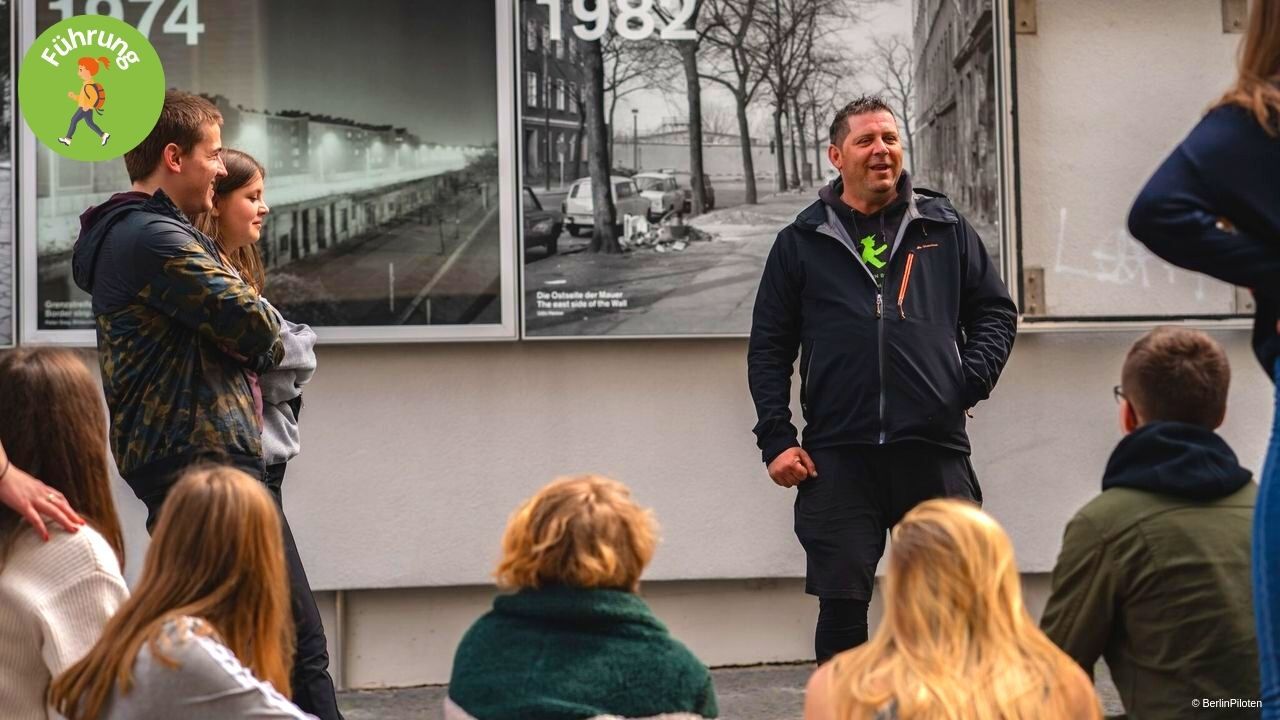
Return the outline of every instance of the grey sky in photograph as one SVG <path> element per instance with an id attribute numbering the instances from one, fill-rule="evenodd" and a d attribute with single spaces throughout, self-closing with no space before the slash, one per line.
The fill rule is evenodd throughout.
<path id="1" fill-rule="evenodd" d="M 497 77 L 495 14 L 493 0 L 365 0 L 309 0 L 305 3 L 259 0 L 265 4 L 268 109 L 303 109 L 378 124 L 388 123 L 409 128 L 423 140 L 448 144 L 491 144 L 497 139 L 496 97 Z"/>
<path id="2" fill-rule="evenodd" d="M 871 51 L 874 37 L 900 35 L 905 43 L 910 45 L 912 41 L 912 0 L 886 0 L 885 2 L 869 4 L 864 11 L 861 22 L 847 24 L 836 32 L 840 41 L 850 54 L 857 55 Z M 687 119 L 687 105 L 685 101 L 683 80 L 673 91 L 642 90 L 625 96 L 619 101 L 616 117 L 626 120 L 626 132 L 630 132 L 630 114 L 633 107 L 639 109 L 637 124 L 641 134 L 656 130 L 668 119 L 683 122 Z M 707 104 L 718 106 L 732 112 L 734 105 L 733 96 L 716 83 L 704 81 L 702 87 L 704 110 Z M 878 89 L 872 70 L 868 70 L 854 78 L 864 91 L 873 91 Z M 759 94 L 753 104 L 757 122 L 763 122 L 770 112 L 766 102 L 761 102 Z"/>

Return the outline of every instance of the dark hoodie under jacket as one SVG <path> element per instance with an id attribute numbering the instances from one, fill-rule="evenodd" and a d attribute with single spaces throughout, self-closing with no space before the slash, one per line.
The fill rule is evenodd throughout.
<path id="1" fill-rule="evenodd" d="M 899 183 L 899 195 L 907 200 L 899 227 L 893 229 L 885 286 L 879 289 L 833 205 L 819 198 L 779 233 L 767 260 L 756 299 L 748 353 L 748 381 L 759 419 L 754 431 L 765 463 L 799 442 L 790 411 L 791 380 L 796 354 L 800 354 L 801 406 L 806 422 L 803 447 L 814 448 L 848 444 L 881 444 L 914 439 L 969 452 L 964 411 L 989 396 L 1010 354 L 1016 330 L 1016 308 L 977 234 L 943 194 L 912 187 L 905 171 Z M 844 189 L 838 179 L 821 194 L 837 200 Z M 878 229 L 878 215 L 871 215 L 869 224 Z"/>
<path id="2" fill-rule="evenodd" d="M 1280 127 L 1275 135 L 1268 134 L 1249 111 L 1233 106 L 1222 106 L 1208 113 L 1158 169 L 1138 196 L 1128 218 L 1130 234 L 1167 262 L 1254 290 L 1256 305 L 1253 345 L 1256 356 L 1271 379 L 1280 356 L 1280 337 L 1275 326 L 1280 315 Z M 1219 226 L 1219 218 L 1227 218 L 1233 227 Z"/>
<path id="3" fill-rule="evenodd" d="M 259 294 L 221 263 L 214 242 L 197 230 L 161 190 L 150 196 L 140 192 L 121 193 L 81 215 L 82 228 L 72 256 L 75 284 L 92 295 L 102 379 L 111 419 L 110 440 L 119 471 L 141 498 L 162 488 L 151 486 L 197 458 L 217 456 L 244 468 L 261 466 L 261 431 L 244 368 L 261 372 L 276 366 L 283 354 L 278 322 Z"/>
<path id="4" fill-rule="evenodd" d="M 1120 442 L 1107 464 L 1100 495 L 1083 507 L 1068 524 L 1052 579 L 1052 592 L 1040 622 L 1046 634 L 1089 673 L 1100 656 L 1105 657 L 1129 718 L 1140 720 L 1189 717 L 1192 699 L 1215 698 L 1258 699 L 1260 690 L 1250 573 L 1252 517 L 1258 488 L 1226 442 L 1211 430 L 1183 423 L 1159 422 L 1142 426 Z M 1225 717 L 1259 717 L 1257 708 L 1215 710 Z"/>

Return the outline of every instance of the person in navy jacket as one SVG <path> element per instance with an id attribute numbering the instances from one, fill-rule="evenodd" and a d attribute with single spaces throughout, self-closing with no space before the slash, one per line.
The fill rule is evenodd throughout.
<path id="1" fill-rule="evenodd" d="M 959 497 L 982 502 L 965 425 L 968 410 L 989 396 L 1009 356 L 1016 331 L 1016 308 L 977 233 L 943 194 L 915 187 L 902 167 L 903 151 L 894 114 L 881 99 L 864 96 L 840 110 L 831 126 L 828 156 L 841 177 L 822 189 L 817 200 L 780 232 L 767 260 L 755 302 L 748 355 L 748 379 L 758 418 L 754 431 L 771 479 L 782 487 L 796 487 L 795 530 L 807 557 L 806 591 L 821 599 L 814 649 L 819 662 L 867 640 L 867 608 L 888 529 L 916 504 L 934 497 Z M 802 443 L 791 419 L 791 379 L 797 352 L 800 356 L 800 402 L 806 425 Z"/>
<path id="2" fill-rule="evenodd" d="M 1238 80 L 1155 172 L 1136 199 L 1129 216 L 1129 232 L 1159 257 L 1177 265 L 1253 290 L 1257 306 L 1253 336 L 1254 352 L 1273 381 L 1280 372 L 1280 329 L 1276 324 L 1280 303 L 1280 2 L 1256 1 L 1253 6 L 1241 53 Z M 1254 603 L 1262 678 L 1262 717 L 1280 719 L 1280 559 L 1275 556 L 1280 544 L 1280 456 L 1280 419 L 1278 415 L 1260 482 L 1255 516 L 1252 554 Z"/>

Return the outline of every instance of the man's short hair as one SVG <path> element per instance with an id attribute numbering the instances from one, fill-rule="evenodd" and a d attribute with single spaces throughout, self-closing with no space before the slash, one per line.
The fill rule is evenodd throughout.
<path id="1" fill-rule="evenodd" d="M 153 173 L 161 160 L 164 148 L 171 143 L 177 145 L 184 154 L 190 152 L 203 138 L 204 128 L 212 124 L 222 124 L 223 117 L 214 104 L 204 97 L 176 89 L 168 89 L 166 93 L 161 112 L 156 124 L 147 137 L 137 146 L 125 154 L 124 158 L 130 181 L 135 182 L 145 179 Z"/>
<path id="2" fill-rule="evenodd" d="M 1174 421 L 1192 424 L 1212 430 L 1220 425 L 1225 414 L 1230 377 L 1229 361 L 1221 345 L 1201 330 L 1163 326 L 1154 329 L 1138 340 L 1129 351 L 1122 370 L 1122 391 L 1143 422 Z"/>
<path id="3" fill-rule="evenodd" d="M 830 126 L 830 144 L 840 147 L 850 130 L 848 120 L 852 116 L 882 111 L 894 115 L 892 109 L 881 97 L 874 95 L 863 95 L 844 106 L 836 114 Z"/>

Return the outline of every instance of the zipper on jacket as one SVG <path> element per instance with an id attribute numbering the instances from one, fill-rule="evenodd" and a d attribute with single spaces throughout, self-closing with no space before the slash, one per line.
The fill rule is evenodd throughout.
<path id="1" fill-rule="evenodd" d="M 908 288 L 914 261 L 914 252 L 910 252 L 907 257 L 906 265 L 902 283 L 901 282 L 898 298 L 898 303 L 900 315 L 900 319 L 906 320 L 904 303 Z"/>
<path id="2" fill-rule="evenodd" d="M 810 344 L 809 357 L 809 361 L 805 371 L 802 385 L 801 402 L 802 410 L 808 411 L 808 395 L 812 393 L 813 388 L 811 380 L 811 376 L 816 354 L 816 341 Z"/>
<path id="3" fill-rule="evenodd" d="M 877 334 L 878 342 L 879 374 L 879 417 L 880 425 L 879 444 L 884 444 L 886 440 L 885 417 L 886 398 L 885 391 L 885 345 L 884 334 L 883 301 L 882 293 L 878 289 L 876 297 Z"/>

